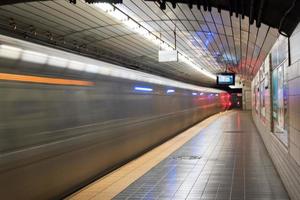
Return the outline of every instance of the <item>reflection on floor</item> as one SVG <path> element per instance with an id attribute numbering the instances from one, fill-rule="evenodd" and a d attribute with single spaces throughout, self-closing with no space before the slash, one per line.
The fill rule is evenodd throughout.
<path id="1" fill-rule="evenodd" d="M 249 112 L 236 111 L 223 115 L 209 126 L 201 131 L 200 133 L 156 166 L 150 171 L 129 186 L 114 199 L 206 199 L 225 200 L 229 199 L 234 200 L 250 199 L 255 200 L 279 200 L 290 199 L 287 194 L 257 131 L 253 123 Z"/>

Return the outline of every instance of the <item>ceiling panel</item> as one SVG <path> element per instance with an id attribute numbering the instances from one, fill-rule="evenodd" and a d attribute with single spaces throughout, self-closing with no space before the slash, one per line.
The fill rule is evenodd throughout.
<path id="1" fill-rule="evenodd" d="M 29 37 L 44 40 L 49 37 L 49 44 L 55 41 L 57 45 L 77 51 L 83 51 L 96 52 L 88 49 L 97 49 L 99 59 L 110 58 L 114 61 L 121 61 L 127 66 L 167 76 L 189 82 L 212 85 L 215 81 L 200 73 L 186 63 L 181 62 L 165 63 L 158 63 L 158 53 L 159 47 L 138 34 L 130 28 L 93 5 L 85 3 L 79 0 L 75 6 L 64 0 L 24 3 L 2 6 L 0 8 L 0 24 L 2 29 L 30 35 Z M 243 19 L 230 16 L 228 11 L 219 12 L 214 7 L 210 13 L 196 8 L 191 9 L 185 4 L 178 4 L 175 10 L 168 2 L 166 10 L 161 10 L 158 3 L 139 0 L 124 0 L 122 4 L 114 5 L 115 9 L 122 12 L 165 42 L 173 46 L 175 45 L 174 30 L 177 37 L 176 43 L 178 51 L 189 57 L 200 67 L 214 74 L 229 70 L 237 73 L 247 80 L 252 78 L 262 60 L 270 50 L 278 36 L 277 31 L 263 24 L 259 29 L 253 25 L 249 26 L 248 18 Z M 17 25 L 17 30 L 11 30 L 11 20 Z"/>

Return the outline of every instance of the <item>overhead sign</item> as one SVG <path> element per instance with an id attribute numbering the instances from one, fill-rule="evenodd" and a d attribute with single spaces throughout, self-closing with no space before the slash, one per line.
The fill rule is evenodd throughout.
<path id="1" fill-rule="evenodd" d="M 222 74 L 218 74 L 217 77 L 217 85 L 235 85 L 235 74 L 233 73 L 220 73 Z"/>
<path id="2" fill-rule="evenodd" d="M 160 50 L 159 53 L 159 62 L 177 62 L 178 60 L 178 54 L 177 50 Z"/>

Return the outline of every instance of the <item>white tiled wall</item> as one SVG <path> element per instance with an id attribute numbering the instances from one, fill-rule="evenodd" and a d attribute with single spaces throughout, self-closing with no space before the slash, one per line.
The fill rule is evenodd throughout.
<path id="1" fill-rule="evenodd" d="M 252 100 L 251 95 L 251 82 L 249 81 L 250 82 L 246 81 L 248 82 L 244 82 L 243 93 L 243 109 L 246 110 L 250 110 L 252 109 L 251 100 Z"/>
<path id="2" fill-rule="evenodd" d="M 289 98 L 289 102 L 288 100 L 289 106 L 288 110 L 289 120 L 289 131 L 290 135 L 289 140 L 289 151 L 291 155 L 295 160 L 300 167 L 300 60 L 299 60 L 290 67 L 288 75 L 289 81 L 288 80 Z M 300 31 L 299 34 L 300 36 Z"/>
<path id="3" fill-rule="evenodd" d="M 253 108 L 252 111 L 252 115 L 255 123 L 260 133 L 276 167 L 283 181 L 286 188 L 290 195 L 291 199 L 296 200 L 300 200 L 300 24 L 290 38 L 291 56 L 291 66 L 287 67 L 288 93 L 288 121 L 289 143 L 287 148 L 282 144 L 279 141 L 273 133 L 271 133 L 271 116 L 270 109 L 271 107 L 270 90 L 268 90 L 266 98 L 266 119 L 264 122 L 257 114 Z M 252 93 L 253 91 L 253 83 L 252 85 Z"/>
<path id="4" fill-rule="evenodd" d="M 291 62 L 294 63 L 300 59 L 300 25 L 299 23 L 296 29 L 292 35 L 290 39 L 291 49 Z"/>
<path id="5" fill-rule="evenodd" d="M 251 88 L 244 88 L 243 91 L 243 109 L 246 110 L 251 110 Z"/>
<path id="6" fill-rule="evenodd" d="M 289 151 L 291 155 L 295 160 L 300 167 L 300 23 L 290 38 L 291 58 L 291 65 L 289 68 L 288 72 L 289 104 L 289 118 L 290 146 Z"/>

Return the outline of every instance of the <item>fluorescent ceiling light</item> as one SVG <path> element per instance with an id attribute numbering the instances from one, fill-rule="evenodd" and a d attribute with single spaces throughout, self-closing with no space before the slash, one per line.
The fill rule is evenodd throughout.
<path id="1" fill-rule="evenodd" d="M 244 87 L 241 85 L 230 85 L 229 87 L 232 89 L 239 89 Z"/>
<path id="2" fill-rule="evenodd" d="M 152 88 L 142 87 L 136 87 L 133 89 L 137 91 L 141 91 L 150 92 L 154 90 Z"/>
<path id="3" fill-rule="evenodd" d="M 142 27 L 140 27 L 135 31 L 142 36 L 146 37 L 148 40 L 151 35 L 149 31 Z"/>
<path id="4" fill-rule="evenodd" d="M 94 5 L 98 8 L 107 13 L 113 18 L 119 21 L 125 25 L 129 27 L 128 28 L 134 32 L 135 32 L 144 37 L 153 43 L 157 45 L 160 45 L 161 48 L 165 50 L 173 50 L 174 48 L 162 40 L 158 38 L 153 34 L 136 22 L 130 18 L 130 16 L 120 11 L 118 7 L 116 7 L 109 3 L 96 3 L 92 5 Z M 203 69 L 199 66 L 194 63 L 195 62 L 191 60 L 181 52 L 179 52 L 179 56 L 185 57 L 184 62 L 188 65 L 193 68 L 197 71 L 210 78 L 216 80 L 216 76 L 209 72 Z M 209 59 L 212 59 L 211 55 Z"/>
<path id="5" fill-rule="evenodd" d="M 128 17 L 120 11 L 115 9 L 116 10 L 111 11 L 110 15 L 111 14 L 112 15 L 117 19 L 121 21 L 125 21 L 128 20 Z"/>
<path id="6" fill-rule="evenodd" d="M 179 61 L 183 62 L 187 64 L 193 68 L 197 71 L 210 78 L 214 80 L 216 80 L 216 75 L 213 74 L 203 69 L 198 66 L 189 58 L 188 57 L 183 55 L 179 55 Z"/>
<path id="7" fill-rule="evenodd" d="M 214 80 L 216 80 L 216 75 L 213 74 L 203 69 L 200 69 L 200 72 L 206 76 Z"/>
<path id="8" fill-rule="evenodd" d="M 94 5 L 101 9 L 102 10 L 106 12 L 110 12 L 114 10 L 114 8 L 111 4 L 107 3 L 95 3 Z"/>
<path id="9" fill-rule="evenodd" d="M 130 20 L 123 21 L 123 25 L 124 24 L 130 28 L 132 30 L 138 29 L 139 28 L 139 24 L 138 24 L 134 21 L 132 19 L 128 19 Z"/>

